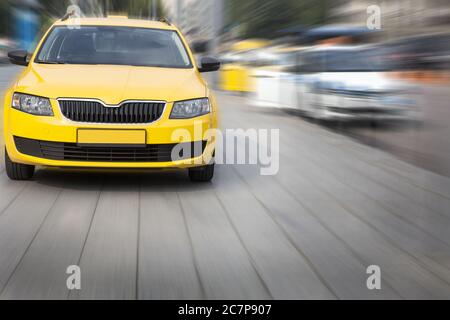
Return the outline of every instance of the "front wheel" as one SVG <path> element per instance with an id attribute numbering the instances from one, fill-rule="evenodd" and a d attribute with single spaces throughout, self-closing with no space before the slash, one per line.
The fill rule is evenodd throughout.
<path id="1" fill-rule="evenodd" d="M 214 175 L 214 164 L 204 166 L 195 168 L 190 168 L 189 171 L 189 176 L 191 181 L 196 182 L 207 182 L 211 181 Z"/>
<path id="2" fill-rule="evenodd" d="M 7 176 L 12 180 L 29 180 L 33 177 L 35 169 L 35 166 L 16 163 L 14 162 L 10 159 L 6 149 L 5 150 L 5 163 Z"/>

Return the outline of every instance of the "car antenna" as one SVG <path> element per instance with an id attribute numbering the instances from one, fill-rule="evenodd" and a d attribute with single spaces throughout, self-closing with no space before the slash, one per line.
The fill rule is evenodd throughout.
<path id="1" fill-rule="evenodd" d="M 69 19 L 71 16 L 75 15 L 75 10 L 72 10 L 68 12 L 61 18 L 61 21 L 65 21 Z"/>
<path id="2" fill-rule="evenodd" d="M 171 24 L 169 20 L 167 18 L 163 17 L 159 19 L 160 22 L 165 23 L 170 26 L 171 26 Z"/>

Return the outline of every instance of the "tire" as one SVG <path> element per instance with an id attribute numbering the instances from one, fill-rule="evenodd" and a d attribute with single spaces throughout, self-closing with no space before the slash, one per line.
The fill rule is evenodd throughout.
<path id="1" fill-rule="evenodd" d="M 191 181 L 196 182 L 207 182 L 211 181 L 214 175 L 214 164 L 210 164 L 202 167 L 194 168 L 190 168 L 189 171 L 189 177 Z"/>
<path id="2" fill-rule="evenodd" d="M 20 181 L 29 180 L 33 177 L 35 169 L 35 166 L 16 163 L 11 161 L 5 148 L 5 163 L 7 176 L 12 180 L 16 180 Z"/>

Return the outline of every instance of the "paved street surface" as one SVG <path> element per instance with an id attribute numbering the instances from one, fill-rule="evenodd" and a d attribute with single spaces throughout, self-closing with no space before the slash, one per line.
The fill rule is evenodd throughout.
<path id="1" fill-rule="evenodd" d="M 82 172 L 40 169 L 32 182 L 13 182 L 8 180 L 0 163 L 0 298 L 5 299 L 203 299 L 347 299 L 450 298 L 450 179 L 401 160 L 389 153 L 360 143 L 346 136 L 278 110 L 259 109 L 247 106 L 245 98 L 219 93 L 222 128 L 280 128 L 280 172 L 274 176 L 261 176 L 257 165 L 219 165 L 212 184 L 192 184 L 184 171 L 149 173 L 122 173 Z M 78 264 L 81 268 L 81 290 L 69 291 L 66 286 L 66 267 Z M 381 266 L 381 290 L 368 290 L 366 268 L 370 265 Z M 0 86 L 5 86 L 17 68 L 0 68 Z"/>
<path id="2" fill-rule="evenodd" d="M 365 123 L 329 125 L 329 128 L 352 137 L 364 143 L 387 151 L 408 162 L 439 174 L 450 177 L 450 145 L 449 141 L 450 133 L 450 114 L 449 101 L 450 93 L 448 89 L 448 85 L 443 86 L 425 86 L 421 88 L 423 95 L 422 101 L 420 102 L 422 113 L 422 123 L 382 123 L 375 126 Z"/>

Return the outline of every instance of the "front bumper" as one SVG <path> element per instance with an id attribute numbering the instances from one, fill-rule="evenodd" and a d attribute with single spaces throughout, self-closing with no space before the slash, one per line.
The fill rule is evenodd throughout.
<path id="1" fill-rule="evenodd" d="M 320 110 L 317 114 L 317 117 L 324 120 L 346 120 L 350 121 L 355 120 L 382 120 L 386 121 L 389 120 L 398 121 L 418 120 L 419 114 L 415 99 L 409 98 L 399 99 L 391 98 L 391 102 L 381 99 L 383 97 L 373 98 L 360 98 L 342 97 L 335 95 L 323 95 L 318 101 L 316 107 Z"/>
<path id="2" fill-rule="evenodd" d="M 215 113 L 210 114 L 191 119 L 169 119 L 172 103 L 168 103 L 162 115 L 158 120 L 148 124 L 98 124 L 74 122 L 63 117 L 56 100 L 51 100 L 54 113 L 54 117 L 47 117 L 30 115 L 14 109 L 10 108 L 11 95 L 7 94 L 5 99 L 4 120 L 4 135 L 6 148 L 9 156 L 13 162 L 34 165 L 62 167 L 86 167 L 109 168 L 186 168 L 204 165 L 210 162 L 214 149 L 214 136 L 204 136 L 208 129 L 213 129 L 217 127 L 217 122 Z M 164 145 L 204 141 L 203 151 L 200 155 L 196 153 L 193 157 L 170 161 L 164 157 L 156 160 L 146 161 L 140 158 L 132 159 L 128 158 L 124 161 L 107 159 L 103 157 L 98 158 L 92 157 L 50 157 L 46 154 L 20 151 L 16 144 L 17 137 L 34 141 L 66 145 L 70 147 L 77 147 L 77 129 L 97 129 L 146 130 L 146 148 Z M 117 151 L 112 147 L 113 152 Z"/>

